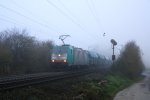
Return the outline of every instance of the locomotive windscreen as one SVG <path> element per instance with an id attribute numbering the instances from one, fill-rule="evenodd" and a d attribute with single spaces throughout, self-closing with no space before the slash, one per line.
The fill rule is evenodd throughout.
<path id="1" fill-rule="evenodd" d="M 67 52 L 67 48 L 69 47 L 61 46 L 57 46 L 53 48 L 53 53 L 58 54 L 62 53 L 66 53 Z"/>

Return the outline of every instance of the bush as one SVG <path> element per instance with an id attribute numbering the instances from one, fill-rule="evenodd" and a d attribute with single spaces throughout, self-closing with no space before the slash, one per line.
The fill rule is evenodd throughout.
<path id="1" fill-rule="evenodd" d="M 128 42 L 123 49 L 119 57 L 115 63 L 113 64 L 112 69 L 114 72 L 123 73 L 121 74 L 125 75 L 130 78 L 134 79 L 140 76 L 142 72 L 145 68 L 144 69 L 144 65 L 142 61 L 141 54 L 139 46 L 138 47 L 134 41 L 130 41 L 132 42 Z"/>

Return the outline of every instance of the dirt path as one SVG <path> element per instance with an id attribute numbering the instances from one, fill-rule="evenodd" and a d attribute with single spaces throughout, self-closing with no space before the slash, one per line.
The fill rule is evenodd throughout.
<path id="1" fill-rule="evenodd" d="M 117 94 L 114 98 L 113 100 L 150 100 L 150 90 L 148 88 L 148 79 L 147 78 L 141 82 L 135 84 L 126 89 L 125 89 L 122 91 L 121 91 L 118 93 Z"/>

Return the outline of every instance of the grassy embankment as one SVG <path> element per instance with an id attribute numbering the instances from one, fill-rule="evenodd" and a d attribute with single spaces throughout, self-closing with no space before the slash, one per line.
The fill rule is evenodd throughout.
<path id="1" fill-rule="evenodd" d="M 64 80 L 60 82 L 52 83 L 44 84 L 46 85 L 35 86 L 19 89 L 14 90 L 1 93 L 0 94 L 0 99 L 3 100 L 112 100 L 113 96 L 119 91 L 132 84 L 134 81 L 131 80 L 123 76 L 110 74 L 102 77 L 100 73 L 94 73 L 96 74 L 92 74 L 80 77 L 81 78 L 74 79 Z"/>
<path id="2" fill-rule="evenodd" d="M 79 92 L 77 93 L 81 93 L 80 95 L 80 99 L 78 100 L 112 100 L 112 99 L 118 91 L 119 91 L 129 86 L 133 83 L 133 81 L 123 76 L 113 75 L 109 75 L 107 76 L 102 80 L 95 80 L 87 82 L 82 82 L 74 86 L 77 89 L 75 90 Z"/>

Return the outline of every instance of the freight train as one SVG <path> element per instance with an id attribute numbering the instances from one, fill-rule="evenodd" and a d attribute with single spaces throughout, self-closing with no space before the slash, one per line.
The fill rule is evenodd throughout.
<path id="1" fill-rule="evenodd" d="M 108 62 L 105 57 L 100 55 L 97 53 L 85 50 L 81 49 L 83 48 L 79 48 L 69 45 L 60 45 L 62 46 L 57 46 L 53 47 L 52 53 L 51 56 L 51 60 L 50 62 L 55 66 L 53 67 L 57 66 L 71 68 L 78 68 L 76 67 L 84 68 L 90 66 L 103 66 L 107 64 L 108 64 Z"/>

